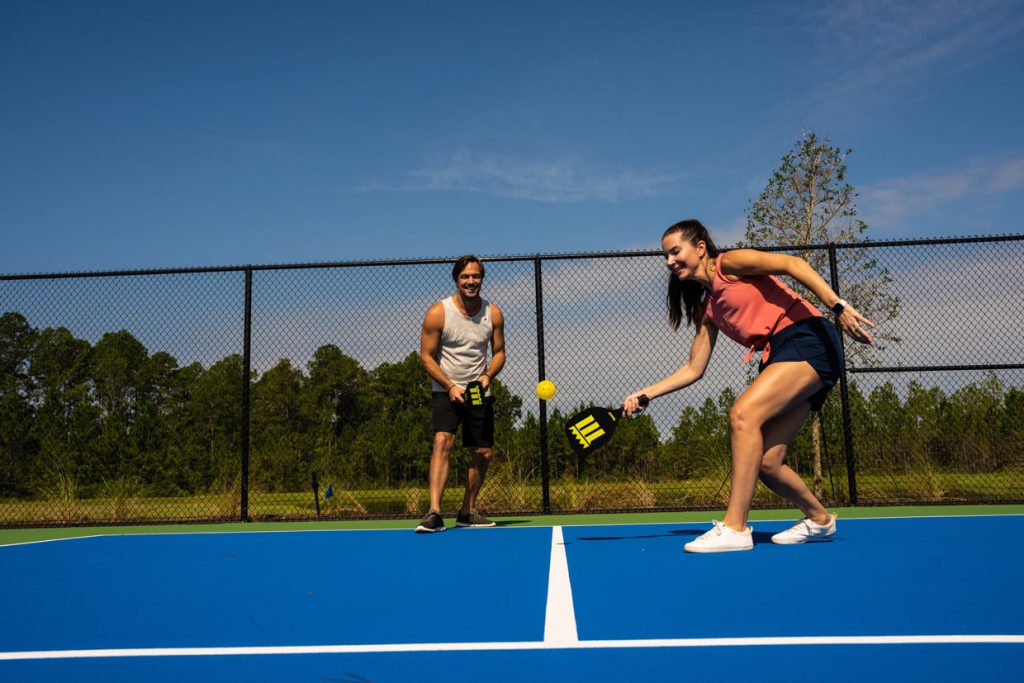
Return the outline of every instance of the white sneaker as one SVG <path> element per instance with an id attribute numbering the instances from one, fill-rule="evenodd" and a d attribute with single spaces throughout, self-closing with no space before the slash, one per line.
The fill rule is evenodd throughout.
<path id="1" fill-rule="evenodd" d="M 820 525 L 807 518 L 801 520 L 788 529 L 772 536 L 772 542 L 776 544 L 799 544 L 824 538 L 833 535 L 836 531 L 837 514 L 832 514 L 831 519 L 827 525 Z"/>
<path id="2" fill-rule="evenodd" d="M 709 553 L 751 550 L 753 546 L 752 529 L 749 524 L 743 532 L 738 532 L 715 520 L 711 529 L 694 540 L 684 545 L 684 551 L 695 553 Z"/>

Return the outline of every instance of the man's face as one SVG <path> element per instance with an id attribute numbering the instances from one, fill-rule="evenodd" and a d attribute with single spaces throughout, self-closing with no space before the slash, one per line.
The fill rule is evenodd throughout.
<path id="1" fill-rule="evenodd" d="M 483 278 L 479 264 L 474 262 L 469 262 L 463 269 L 457 277 L 457 288 L 462 295 L 467 298 L 473 298 L 479 296 Z"/>

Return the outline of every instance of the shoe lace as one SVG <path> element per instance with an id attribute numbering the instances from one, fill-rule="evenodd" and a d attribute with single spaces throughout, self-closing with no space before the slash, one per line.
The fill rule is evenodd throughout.
<path id="1" fill-rule="evenodd" d="M 813 528 L 811 525 L 811 521 L 808 517 L 800 520 L 787 529 L 787 533 L 809 535 L 813 533 Z"/>
<path id="2" fill-rule="evenodd" d="M 720 536 L 723 532 L 724 524 L 717 520 L 712 520 L 712 528 L 707 531 L 698 538 L 703 539 L 710 539 L 715 536 Z"/>

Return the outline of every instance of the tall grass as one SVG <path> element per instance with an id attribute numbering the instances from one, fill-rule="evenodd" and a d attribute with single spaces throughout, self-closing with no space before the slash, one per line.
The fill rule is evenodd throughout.
<path id="1" fill-rule="evenodd" d="M 75 524 L 87 520 L 78 499 L 78 484 L 73 475 L 65 469 L 58 467 L 52 467 L 47 470 L 47 476 L 37 492 L 39 497 L 45 504 L 42 509 L 43 514 L 41 522 L 57 522 L 65 524 Z"/>
<path id="2" fill-rule="evenodd" d="M 111 524 L 239 519 L 239 481 L 225 483 L 209 494 L 171 498 L 146 496 L 137 482 L 129 478 L 114 479 L 101 486 L 93 498 L 81 498 L 75 480 L 55 470 L 32 499 L 0 499 L 0 517 L 7 526 Z M 728 501 L 728 471 L 712 476 L 660 482 L 601 479 L 560 479 L 551 483 L 551 508 L 556 514 L 628 510 L 683 509 L 722 509 Z M 1024 472 L 1009 477 L 1007 472 L 970 474 L 940 472 L 933 468 L 927 474 L 880 472 L 858 475 L 860 504 L 961 503 L 1024 500 Z M 334 486 L 334 498 L 321 501 L 321 518 L 412 518 L 424 515 L 429 504 L 428 490 L 420 484 L 384 489 L 358 490 Z M 515 473 L 496 470 L 488 477 L 477 503 L 485 514 L 541 512 L 542 491 L 539 482 L 516 478 Z M 253 519 L 316 519 L 315 504 L 311 490 L 271 494 L 257 489 L 250 491 L 249 512 Z M 462 506 L 464 488 L 450 485 L 444 495 L 442 512 L 449 517 Z M 755 493 L 754 507 L 778 507 L 786 502 L 759 484 Z M 845 490 L 826 491 L 824 502 L 829 505 L 846 504 Z"/>
<path id="3" fill-rule="evenodd" d="M 145 488 L 141 481 L 133 477 L 122 476 L 111 480 L 104 481 L 99 488 L 98 498 L 108 501 L 110 512 L 110 522 L 122 522 L 130 519 L 133 510 L 137 507 Z"/>

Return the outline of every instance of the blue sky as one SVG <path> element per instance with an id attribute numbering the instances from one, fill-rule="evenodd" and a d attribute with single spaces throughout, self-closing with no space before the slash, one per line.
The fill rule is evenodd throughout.
<path id="1" fill-rule="evenodd" d="M 742 236 L 745 208 L 805 128 L 853 151 L 847 166 L 873 239 L 1024 232 L 1024 4 L 1020 0 L 809 2 L 417 2 L 5 0 L 0 6 L 0 223 L 0 273 L 433 257 L 654 248 L 663 228 L 681 218 L 701 217 L 725 245 Z"/>

